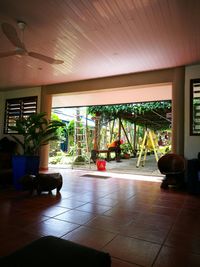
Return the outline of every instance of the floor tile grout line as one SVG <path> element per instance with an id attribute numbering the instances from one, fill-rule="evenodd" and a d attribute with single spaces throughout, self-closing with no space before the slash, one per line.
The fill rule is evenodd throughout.
<path id="1" fill-rule="evenodd" d="M 108 245 L 115 239 L 119 236 L 123 236 L 119 233 L 117 233 L 113 238 L 104 245 L 101 249 L 105 251 L 106 251 L 105 247 Z M 132 262 L 124 260 L 125 259 L 118 258 L 111 256 L 112 257 L 128 263 L 136 265 L 135 264 L 138 266 L 145 267 L 145 266 L 137 264 L 137 263 Z M 157 244 L 155 245 L 160 245 L 160 244 L 149 241 L 136 238 L 130 237 L 129 238 L 135 239 L 140 241 L 144 241 L 150 243 Z"/>
<path id="2" fill-rule="evenodd" d="M 75 230 L 79 229 L 81 226 L 82 225 L 80 225 L 75 228 L 76 229 L 71 230 L 63 235 L 60 236 L 60 238 L 62 238 Z M 78 224 L 77 223 L 77 225 L 78 225 Z"/>
<path id="3" fill-rule="evenodd" d="M 90 227 L 86 225 L 91 221 L 93 220 L 98 216 L 93 217 L 95 218 L 89 219 L 89 220 L 85 222 L 80 224 L 80 223 L 70 221 L 62 219 L 57 218 L 53 218 L 59 221 L 67 222 L 72 224 L 76 224 L 82 226 L 87 226 L 88 228 Z"/>
<path id="4" fill-rule="evenodd" d="M 169 230 L 161 245 L 161 246 L 153 262 L 152 263 L 151 267 L 153 267 L 154 264 L 158 258 L 159 255 L 165 243 L 171 232 L 171 231 L 173 228 L 177 220 L 177 219 L 181 212 L 183 208 L 181 207 L 179 211 L 176 216 L 176 217 Z M 184 201 L 185 203 L 185 199 L 184 197 Z"/>
<path id="5" fill-rule="evenodd" d="M 125 260 L 120 258 L 111 256 L 111 258 L 116 259 L 118 260 L 132 265 L 133 263 L 135 267 L 136 264 L 136 266 L 141 267 L 146 267 L 144 265 L 140 265 L 136 263 Z"/>
<path id="6" fill-rule="evenodd" d="M 119 234 L 119 233 L 116 234 L 115 232 L 115 236 L 103 246 L 102 247 L 101 249 L 103 250 L 106 246 L 110 244 Z"/>

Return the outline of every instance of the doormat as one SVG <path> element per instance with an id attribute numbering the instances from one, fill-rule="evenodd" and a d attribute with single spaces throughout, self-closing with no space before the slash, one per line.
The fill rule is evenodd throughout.
<path id="1" fill-rule="evenodd" d="M 81 175 L 81 177 L 95 178 L 106 179 L 111 178 L 111 176 L 109 176 L 98 174 L 100 175 L 96 174 L 83 174 L 85 175 Z"/>

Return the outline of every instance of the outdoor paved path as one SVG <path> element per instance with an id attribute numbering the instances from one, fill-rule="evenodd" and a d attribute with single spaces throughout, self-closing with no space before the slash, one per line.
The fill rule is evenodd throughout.
<path id="1" fill-rule="evenodd" d="M 136 165 L 137 161 L 137 158 L 123 159 L 122 158 L 121 162 L 116 162 L 115 160 L 109 161 L 111 162 L 106 162 L 106 171 L 111 172 L 117 173 L 138 174 L 144 175 L 163 176 L 160 172 L 157 167 L 157 163 L 155 159 L 154 155 L 149 155 L 146 160 L 144 168 L 140 165 L 137 169 Z M 77 170 L 81 170 L 96 171 L 97 169 L 96 165 L 93 163 L 89 164 L 91 165 L 88 164 L 76 166 L 73 166 L 73 169 Z M 72 165 L 50 165 L 50 167 L 55 168 L 63 168 L 72 169 Z"/>

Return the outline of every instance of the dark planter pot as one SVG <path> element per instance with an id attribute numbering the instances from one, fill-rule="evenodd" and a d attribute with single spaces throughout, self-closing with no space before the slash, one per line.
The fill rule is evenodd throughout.
<path id="1" fill-rule="evenodd" d="M 130 159 L 130 154 L 126 153 L 123 154 L 124 159 Z"/>
<path id="2" fill-rule="evenodd" d="M 22 190 L 23 188 L 20 182 L 20 178 L 21 178 L 25 175 L 30 174 L 34 175 L 38 175 L 39 171 L 39 156 L 22 156 L 16 155 L 18 156 L 13 156 L 12 161 L 13 176 L 13 180 L 14 186 L 16 190 Z"/>

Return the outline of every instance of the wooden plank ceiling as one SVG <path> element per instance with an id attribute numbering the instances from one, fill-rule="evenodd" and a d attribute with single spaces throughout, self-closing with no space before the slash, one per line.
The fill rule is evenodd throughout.
<path id="1" fill-rule="evenodd" d="M 65 61 L 58 65 L 50 64 L 26 55 L 0 58 L 0 89 L 15 87 L 33 86 L 81 80 L 130 73 L 159 69 L 196 63 L 200 61 L 200 29 L 199 24 L 200 0 L 41 0 L 0 0 L 0 22 L 10 24 L 16 28 L 21 39 L 22 35 L 17 24 L 18 19 L 27 23 L 23 36 L 23 40 L 27 50 Z M 0 53 L 16 49 L 0 28 Z"/>

